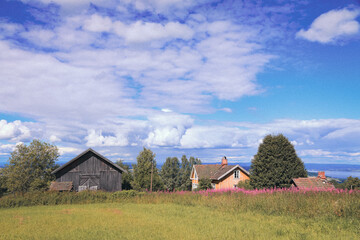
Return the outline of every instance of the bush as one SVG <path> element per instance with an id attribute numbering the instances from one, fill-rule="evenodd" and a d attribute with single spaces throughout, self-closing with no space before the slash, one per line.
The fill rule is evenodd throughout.
<path id="1" fill-rule="evenodd" d="M 239 181 L 237 185 L 237 188 L 246 189 L 246 190 L 250 190 L 254 189 L 251 185 L 249 180 L 244 180 L 246 181 Z"/>
<path id="2" fill-rule="evenodd" d="M 199 181 L 199 185 L 198 190 L 203 190 L 212 189 L 211 179 L 207 178 L 201 178 Z"/>
<path id="3" fill-rule="evenodd" d="M 126 191 L 111 192 L 95 191 L 69 192 L 61 192 L 49 191 L 45 192 L 37 191 L 30 192 L 23 194 L 11 194 L 0 198 L 0 208 L 7 208 L 24 206 L 45 205 L 73 204 L 101 203 L 108 202 L 114 202 L 123 201 L 127 199 L 132 199 L 138 196 L 144 195 L 146 193 L 141 193 L 134 190 L 130 190 Z"/>

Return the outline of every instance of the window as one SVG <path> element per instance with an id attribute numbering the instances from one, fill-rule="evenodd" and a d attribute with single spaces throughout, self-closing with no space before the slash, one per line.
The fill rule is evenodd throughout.
<path id="1" fill-rule="evenodd" d="M 194 177 L 195 179 L 199 179 L 198 178 L 196 171 L 195 170 Z"/>
<path id="2" fill-rule="evenodd" d="M 240 170 L 236 170 L 235 172 L 234 170 L 234 177 L 235 179 L 239 179 L 240 177 Z"/>
<path id="3" fill-rule="evenodd" d="M 80 192 L 86 190 L 87 190 L 87 186 L 79 186 L 78 191 Z"/>
<path id="4" fill-rule="evenodd" d="M 213 189 L 217 188 L 216 187 L 215 183 L 211 183 L 212 190 Z"/>

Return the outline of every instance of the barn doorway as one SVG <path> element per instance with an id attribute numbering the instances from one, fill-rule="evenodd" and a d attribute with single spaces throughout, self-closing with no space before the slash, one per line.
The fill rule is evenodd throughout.
<path id="1" fill-rule="evenodd" d="M 77 191 L 92 190 L 99 190 L 100 188 L 100 175 L 80 175 L 79 184 L 79 190 Z"/>

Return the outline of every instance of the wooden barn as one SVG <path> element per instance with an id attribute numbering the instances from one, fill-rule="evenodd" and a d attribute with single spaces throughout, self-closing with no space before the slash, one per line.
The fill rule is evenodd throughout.
<path id="1" fill-rule="evenodd" d="M 52 172 L 56 177 L 56 182 L 72 182 L 73 190 L 77 191 L 90 190 L 119 191 L 122 190 L 122 173 L 127 171 L 115 164 L 105 157 L 90 148 L 63 165 Z"/>

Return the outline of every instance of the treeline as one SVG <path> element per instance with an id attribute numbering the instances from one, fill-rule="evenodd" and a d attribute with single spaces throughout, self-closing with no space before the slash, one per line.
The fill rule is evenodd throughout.
<path id="1" fill-rule="evenodd" d="M 354 177 L 350 176 L 344 182 L 340 183 L 335 180 L 332 180 L 331 183 L 333 183 L 334 186 L 339 189 L 356 190 L 360 190 L 360 179 L 358 177 Z"/>
<path id="2" fill-rule="evenodd" d="M 38 140 L 34 140 L 28 145 L 17 145 L 15 149 L 11 154 L 9 161 L 4 168 L 0 169 L 0 197 L 7 193 L 22 193 L 47 190 L 51 182 L 55 180 L 55 176 L 50 173 L 60 166 L 56 162 L 60 155 L 56 146 Z M 128 190 L 133 189 L 139 191 L 153 190 L 154 191 L 166 190 L 170 191 L 179 190 L 191 190 L 191 184 L 190 176 L 191 170 L 194 164 L 201 164 L 201 160 L 193 157 L 187 158 L 184 154 L 181 158 L 181 163 L 177 157 L 168 157 L 163 165 L 161 169 L 157 169 L 155 155 L 150 149 L 144 148 L 137 157 L 137 163 L 132 165 L 132 171 L 121 160 L 116 163 L 129 172 L 123 174 L 123 189 Z"/>
<path id="3" fill-rule="evenodd" d="M 192 186 L 190 176 L 193 165 L 197 164 L 201 164 L 201 160 L 194 157 L 187 158 L 185 154 L 181 158 L 181 163 L 177 157 L 168 157 L 163 165 L 161 169 L 157 169 L 155 155 L 150 149 L 144 148 L 137 157 L 137 163 L 132 165 L 133 169 L 133 172 L 131 172 L 128 165 L 126 165 L 121 161 L 117 162 L 117 164 L 127 170 L 129 172 L 123 174 L 123 184 L 122 186 L 124 190 L 128 190 L 132 189 L 140 191 L 149 190 L 157 191 L 162 190 L 174 191 L 175 190 L 181 190 L 190 191 Z"/>

